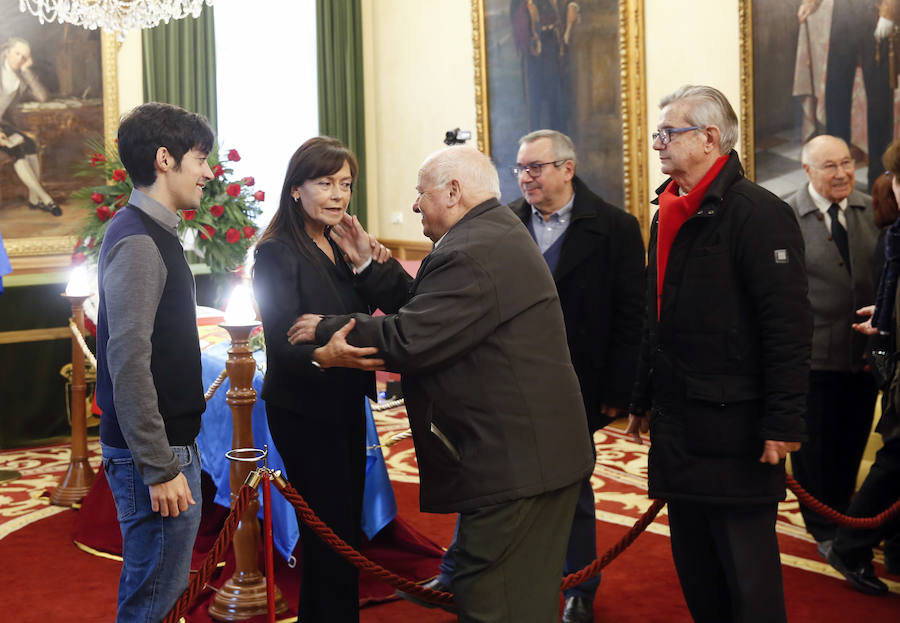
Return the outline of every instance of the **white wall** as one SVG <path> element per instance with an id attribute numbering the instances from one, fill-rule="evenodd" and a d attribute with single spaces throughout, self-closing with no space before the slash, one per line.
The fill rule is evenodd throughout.
<path id="1" fill-rule="evenodd" d="M 117 66 L 118 78 L 118 103 L 120 116 L 143 102 L 142 57 L 142 39 L 140 31 L 130 31 L 119 49 Z"/>
<path id="2" fill-rule="evenodd" d="M 410 240 L 427 240 L 422 234 L 420 217 L 410 210 L 416 194 L 414 189 L 419 166 L 427 155 L 443 147 L 444 132 L 457 127 L 475 132 L 476 121 L 471 13 L 471 0 L 424 1 L 420 0 L 362 0 L 365 61 L 365 83 L 369 204 L 369 230 L 384 238 Z M 392 222 L 399 216 L 402 223 Z"/>
<path id="3" fill-rule="evenodd" d="M 268 0 L 247 11 L 247 3 L 240 0 L 218 0 L 215 4 L 217 83 L 218 141 L 223 150 L 237 149 L 241 157 L 240 162 L 230 164 L 237 178 L 254 176 L 257 190 L 263 190 L 266 196 L 262 205 L 264 212 L 256 223 L 265 227 L 277 208 L 286 168 L 291 155 L 305 140 L 318 134 L 318 114 L 315 0 Z"/>
<path id="4" fill-rule="evenodd" d="M 738 10 L 738 0 L 693 0 L 675 3 L 671 0 L 645 0 L 645 19 L 647 107 L 648 133 L 655 130 L 659 114 L 658 104 L 661 98 L 685 84 L 703 84 L 712 86 L 723 91 L 740 119 L 740 56 Z M 651 196 L 655 197 L 654 190 L 667 178 L 659 172 L 659 162 L 648 135 L 648 168 L 650 179 L 649 185 Z M 679 10 L 672 11 L 676 3 Z"/>

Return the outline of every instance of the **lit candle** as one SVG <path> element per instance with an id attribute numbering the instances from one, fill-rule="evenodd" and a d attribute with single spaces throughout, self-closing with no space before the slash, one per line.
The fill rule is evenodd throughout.
<path id="1" fill-rule="evenodd" d="M 242 283 L 235 287 L 230 297 L 225 313 L 225 325 L 230 326 L 244 326 L 253 325 L 257 323 L 252 294 L 249 287 Z"/>

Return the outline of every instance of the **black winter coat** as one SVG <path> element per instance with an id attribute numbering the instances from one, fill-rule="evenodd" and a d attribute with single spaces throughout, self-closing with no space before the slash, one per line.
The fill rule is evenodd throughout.
<path id="1" fill-rule="evenodd" d="M 661 301 L 662 314 L 657 322 L 657 240 L 658 214 L 654 217 L 649 244 L 647 318 L 632 408 L 634 413 L 650 412 L 649 496 L 663 499 L 686 499 L 720 503 L 761 503 L 784 499 L 784 467 L 759 462 L 765 440 L 803 441 L 812 326 L 802 236 L 791 208 L 771 193 L 745 179 L 737 154 L 733 150 L 723 169 L 713 181 L 698 210 L 678 231 L 669 255 Z"/>
<path id="2" fill-rule="evenodd" d="M 579 380 L 591 432 L 601 428 L 610 421 L 600 410 L 602 404 L 627 409 L 633 387 L 643 326 L 645 251 L 639 225 L 635 217 L 611 205 L 592 192 L 579 177 L 573 179 L 575 196 L 570 223 L 565 233 L 558 265 L 553 275 L 563 312 L 572 362 Z M 525 224 L 532 218 L 532 208 L 523 198 L 508 205 Z"/>

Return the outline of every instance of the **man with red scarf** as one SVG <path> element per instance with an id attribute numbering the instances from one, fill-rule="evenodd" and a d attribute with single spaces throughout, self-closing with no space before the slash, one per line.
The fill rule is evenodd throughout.
<path id="1" fill-rule="evenodd" d="M 774 529 L 778 502 L 785 497 L 784 457 L 805 439 L 803 418 L 809 367 L 812 320 L 808 301 L 803 239 L 789 205 L 745 178 L 735 147 L 739 121 L 724 95 L 713 87 L 688 85 L 663 99 L 653 146 L 669 179 L 658 190 L 659 209 L 653 220 L 649 245 L 647 319 L 628 429 L 639 443 L 639 432 L 650 430 L 649 497 L 667 501 L 673 558 L 690 613 L 697 622 L 744 621 L 786 622 L 778 545 Z"/>

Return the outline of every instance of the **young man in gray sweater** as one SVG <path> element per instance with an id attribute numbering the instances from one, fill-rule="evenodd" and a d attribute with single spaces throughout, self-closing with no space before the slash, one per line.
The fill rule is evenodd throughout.
<path id="1" fill-rule="evenodd" d="M 118 137 L 120 157 L 135 185 L 127 206 L 116 212 L 103 238 L 98 269 L 100 300 L 98 326 L 98 366 L 97 401 L 102 409 L 101 440 L 104 467 L 116 504 L 123 540 L 123 566 L 120 579 L 117 622 L 162 621 L 188 584 L 191 554 L 201 516 L 200 460 L 195 441 L 205 409 L 197 328 L 194 281 L 177 235 L 179 211 L 199 208 L 205 183 L 214 178 L 206 159 L 215 139 L 207 121 L 200 116 L 169 104 L 149 103 L 135 108 L 121 120 Z"/>

